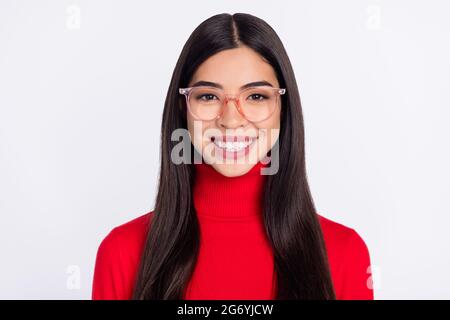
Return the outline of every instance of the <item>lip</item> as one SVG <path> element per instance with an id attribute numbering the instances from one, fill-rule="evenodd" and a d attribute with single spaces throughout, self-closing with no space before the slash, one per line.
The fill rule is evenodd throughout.
<path id="1" fill-rule="evenodd" d="M 215 136 L 210 139 L 214 143 L 215 149 L 215 153 L 221 160 L 230 159 L 236 160 L 248 154 L 251 148 L 255 143 L 259 137 L 243 136 Z M 236 151 L 230 151 L 225 148 L 219 147 L 217 143 L 220 142 L 248 142 L 251 141 L 246 147 L 240 150 Z"/>
<path id="2" fill-rule="evenodd" d="M 259 137 L 243 136 L 212 136 L 211 139 L 212 142 L 220 141 L 223 142 L 247 142 L 253 139 L 257 140 L 256 139 Z"/>

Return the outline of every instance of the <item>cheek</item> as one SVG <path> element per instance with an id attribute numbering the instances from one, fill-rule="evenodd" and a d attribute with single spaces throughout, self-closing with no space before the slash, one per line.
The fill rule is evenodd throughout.
<path id="1" fill-rule="evenodd" d="M 278 109 L 269 120 L 270 120 L 270 127 L 275 129 L 279 129 L 280 127 L 281 117 L 280 110 Z"/>
<path id="2" fill-rule="evenodd" d="M 198 130 L 199 127 L 198 120 L 195 120 L 192 116 L 188 115 L 187 118 L 187 124 L 189 133 L 191 140 L 192 143 L 197 150 L 200 150 L 202 146 L 201 137 L 202 133 L 201 131 L 203 130 Z"/>
<path id="3" fill-rule="evenodd" d="M 191 116 L 188 116 L 187 121 L 188 130 L 190 135 L 191 141 L 195 148 L 200 152 L 205 149 L 209 142 L 206 138 L 206 131 L 213 125 L 206 121 L 197 120 Z"/>
<path id="4" fill-rule="evenodd" d="M 187 128 L 191 136 L 193 136 L 193 132 L 194 122 L 193 118 L 188 114 L 187 117 Z"/>
<path id="5" fill-rule="evenodd" d="M 258 124 L 258 129 L 263 133 L 265 142 L 263 146 L 267 149 L 264 151 L 267 151 L 271 149 L 275 143 L 278 138 L 280 129 L 280 112 L 276 111 L 270 118 Z"/>

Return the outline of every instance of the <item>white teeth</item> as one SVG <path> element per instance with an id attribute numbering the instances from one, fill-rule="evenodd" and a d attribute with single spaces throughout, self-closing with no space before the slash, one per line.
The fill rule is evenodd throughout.
<path id="1" fill-rule="evenodd" d="M 229 142 L 217 141 L 217 140 L 213 142 L 218 146 L 218 147 L 230 152 L 237 152 L 244 149 L 254 141 L 254 139 L 250 139 L 249 141 Z"/>

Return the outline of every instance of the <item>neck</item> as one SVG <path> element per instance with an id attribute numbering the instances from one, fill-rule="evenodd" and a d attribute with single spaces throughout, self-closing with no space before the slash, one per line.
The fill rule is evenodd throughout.
<path id="1" fill-rule="evenodd" d="M 266 175 L 261 175 L 260 169 L 268 165 L 259 161 L 246 173 L 240 176 L 234 177 L 227 177 L 218 172 L 210 165 L 206 163 L 195 164 L 195 180 L 193 190 L 194 205 L 198 215 L 225 218 L 233 218 L 259 216 L 262 214 L 262 200 Z"/>

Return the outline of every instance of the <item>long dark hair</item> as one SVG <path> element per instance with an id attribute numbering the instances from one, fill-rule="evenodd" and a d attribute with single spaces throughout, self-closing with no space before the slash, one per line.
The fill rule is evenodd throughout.
<path id="1" fill-rule="evenodd" d="M 276 299 L 335 299 L 325 246 L 321 228 L 307 181 L 305 162 L 304 129 L 301 105 L 297 84 L 290 61 L 282 43 L 274 30 L 264 21 L 250 14 L 238 13 L 232 15 L 224 13 L 212 16 L 200 24 L 191 35 L 184 46 L 174 70 L 166 98 L 162 121 L 161 144 L 161 164 L 159 176 L 159 186 L 154 210 L 139 268 L 133 295 L 133 299 L 182 299 L 195 266 L 199 250 L 199 228 L 193 203 L 192 189 L 195 173 L 193 163 L 174 164 L 171 160 L 171 151 L 175 144 L 170 138 L 174 129 L 187 128 L 185 101 L 178 91 L 179 87 L 186 87 L 197 67 L 209 57 L 223 50 L 246 46 L 260 54 L 275 70 L 280 86 L 287 89 L 282 98 L 280 133 L 277 143 L 279 150 L 279 168 L 277 174 L 267 176 L 264 192 L 264 202 L 263 213 L 265 229 L 274 253 L 274 265 L 276 273 Z"/>

